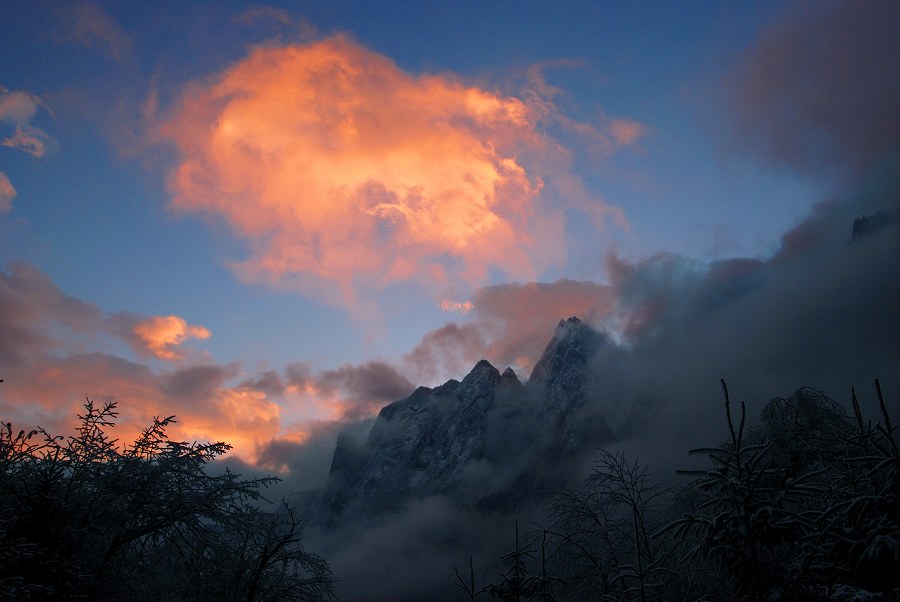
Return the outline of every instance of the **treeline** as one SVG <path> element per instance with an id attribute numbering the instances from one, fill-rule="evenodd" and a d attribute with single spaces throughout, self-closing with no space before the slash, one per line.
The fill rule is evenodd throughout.
<path id="1" fill-rule="evenodd" d="M 744 404 L 737 417 L 723 380 L 728 437 L 722 445 L 691 450 L 708 458 L 707 469 L 683 472 L 688 481 L 680 487 L 665 488 L 652 480 L 647 468 L 619 454 L 602 451 L 590 475 L 577 487 L 555 493 L 547 504 L 544 521 L 520 539 L 517 524 L 514 548 L 503 559 L 509 571 L 493 584 L 479 586 L 473 566 L 456 572 L 456 583 L 468 599 L 629 601 L 833 600 L 848 601 L 900 600 L 900 453 L 878 380 L 875 384 L 882 415 L 875 424 L 864 419 L 854 390 L 851 416 L 840 405 L 814 389 L 802 388 L 786 399 L 776 397 L 765 406 L 758 424 L 747 428 Z"/>
<path id="2" fill-rule="evenodd" d="M 215 475 L 204 470 L 209 462 L 231 448 L 225 443 L 191 444 L 169 440 L 165 430 L 175 418 L 156 419 L 134 443 L 121 449 L 108 433 L 117 416 L 114 402 L 98 407 L 88 400 L 76 436 L 54 436 L 42 430 L 16 432 L 9 423 L 0 425 L 0 600 L 316 600 L 332 598 L 334 580 L 325 561 L 302 547 L 300 516 L 286 503 L 274 508 L 262 498 L 262 489 L 275 478 L 243 480 L 231 472 Z"/>

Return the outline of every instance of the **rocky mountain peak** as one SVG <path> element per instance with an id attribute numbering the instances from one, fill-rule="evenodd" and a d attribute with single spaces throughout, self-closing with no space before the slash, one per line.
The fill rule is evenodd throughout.
<path id="1" fill-rule="evenodd" d="M 522 385 L 518 378 L 516 374 L 511 367 L 507 367 L 501 375 L 501 380 L 504 384 L 511 385 Z"/>
<path id="2" fill-rule="evenodd" d="M 614 434 L 607 423 L 599 417 L 591 421 L 590 432 L 585 432 L 586 423 L 580 418 L 580 411 L 586 403 L 586 387 L 590 362 L 606 342 L 607 338 L 574 316 L 560 321 L 553 336 L 533 370 L 527 386 L 542 402 L 543 408 L 541 414 L 552 436 L 556 446 L 548 453 L 560 458 L 577 449 L 587 440 L 611 440 Z"/>
<path id="3" fill-rule="evenodd" d="M 501 376 L 499 370 L 492 365 L 489 361 L 482 359 L 477 363 L 466 377 L 462 380 L 463 386 L 468 385 L 474 381 L 484 381 L 492 383 L 499 381 Z"/>
<path id="4" fill-rule="evenodd" d="M 560 320 L 552 338 L 545 348 L 540 359 L 535 366 L 529 380 L 533 385 L 544 384 L 549 385 L 560 378 L 563 372 L 570 372 L 574 370 L 583 370 L 588 360 L 594 355 L 605 340 L 603 336 L 578 318 L 574 316 L 564 320 Z"/>
<path id="5" fill-rule="evenodd" d="M 371 516 L 395 509 L 406 500 L 460 490 L 472 495 L 486 486 L 499 486 L 499 482 L 471 480 L 473 465 L 504 467 L 510 460 L 509 454 L 497 450 L 505 432 L 504 421 L 515 421 L 516 427 L 527 432 L 535 430 L 525 424 L 540 425 L 548 435 L 544 459 L 562 458 L 585 440 L 581 411 L 585 397 L 584 388 L 588 363 L 606 338 L 576 317 L 561 320 L 526 386 L 509 366 L 501 373 L 487 360 L 480 360 L 461 381 L 451 380 L 436 388 L 419 387 L 407 398 L 393 402 L 381 410 L 364 443 L 361 437 L 344 434 L 339 438 L 327 487 L 323 494 L 322 515 L 327 522 L 344 513 Z M 606 424 L 590 425 L 591 436 L 609 437 L 612 433 Z M 515 498 L 520 488 L 503 485 L 506 497 Z M 485 499 L 497 492 L 484 489 Z M 521 474 L 522 479 L 529 481 L 535 475 Z"/>

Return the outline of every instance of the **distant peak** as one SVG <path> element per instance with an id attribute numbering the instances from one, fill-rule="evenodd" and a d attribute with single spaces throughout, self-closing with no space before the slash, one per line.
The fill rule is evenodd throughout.
<path id="1" fill-rule="evenodd" d="M 543 382 L 551 378 L 551 374 L 575 365 L 584 365 L 589 357 L 593 356 L 605 339 L 601 334 L 575 316 L 559 321 L 555 334 L 545 348 L 541 357 L 532 371 L 530 381 Z"/>
<path id="2" fill-rule="evenodd" d="M 564 328 L 571 326 L 577 326 L 585 324 L 577 316 L 573 316 L 565 320 L 561 319 L 557 325 L 557 329 Z"/>
<path id="3" fill-rule="evenodd" d="M 518 377 L 514 371 L 511 367 L 507 367 L 501 375 L 501 382 L 508 386 L 511 385 L 521 385 L 521 381 L 519 381 Z"/>
<path id="4" fill-rule="evenodd" d="M 500 374 L 497 368 L 492 365 L 489 361 L 482 359 L 475 365 L 466 378 L 476 375 L 489 375 L 499 377 Z"/>
<path id="5" fill-rule="evenodd" d="M 463 380 L 464 385 L 471 383 L 474 381 L 483 381 L 494 382 L 500 379 L 500 372 L 491 363 L 484 359 L 482 359 L 476 364 L 470 372 Z"/>
<path id="6" fill-rule="evenodd" d="M 587 333 L 595 333 L 594 329 L 577 317 L 573 316 L 565 320 L 560 320 L 554 334 L 554 339 L 558 340 L 564 340 L 569 338 L 574 335 L 577 336 L 584 335 Z"/>

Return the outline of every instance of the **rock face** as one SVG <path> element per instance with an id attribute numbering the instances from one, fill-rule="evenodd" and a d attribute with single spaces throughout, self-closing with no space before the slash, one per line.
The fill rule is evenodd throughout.
<path id="1" fill-rule="evenodd" d="M 352 444 L 347 436 L 339 438 L 331 468 L 325 502 L 331 514 L 348 511 L 370 515 L 392 509 L 405 499 L 447 492 L 459 484 L 467 467 L 483 458 L 485 450 L 485 432 L 490 414 L 500 396 L 513 397 L 524 389 L 513 371 L 509 369 L 502 374 L 486 360 L 481 360 L 462 381 L 451 380 L 434 390 L 422 386 L 406 399 L 392 403 L 382 409 L 364 445 L 360 447 Z"/>
<path id="2" fill-rule="evenodd" d="M 607 441 L 613 439 L 613 432 L 603 419 L 594 415 L 587 425 L 583 420 L 585 416 L 580 411 L 586 404 L 588 393 L 586 389 L 589 362 L 607 342 L 606 338 L 576 317 L 560 321 L 553 336 L 533 370 L 527 386 L 540 403 L 539 413 L 546 428 L 550 429 L 552 437 L 548 451 L 557 459 L 577 449 L 586 439 Z"/>
<path id="3" fill-rule="evenodd" d="M 323 516 L 330 521 L 344 513 L 356 516 L 371 516 L 395 509 L 407 500 L 437 494 L 467 495 L 469 502 L 491 506 L 501 499 L 507 507 L 541 479 L 529 473 L 533 457 L 545 463 L 561 460 L 584 442 L 586 437 L 609 440 L 614 436 L 606 423 L 585 422 L 580 414 L 587 400 L 585 386 L 589 361 L 606 342 L 605 337 L 574 317 L 561 321 L 525 386 L 508 367 L 502 374 L 486 360 L 481 360 L 462 381 L 451 380 L 435 389 L 420 387 L 407 398 L 383 407 L 364 443 L 350 433 L 342 433 L 337 443 L 322 506 Z"/>

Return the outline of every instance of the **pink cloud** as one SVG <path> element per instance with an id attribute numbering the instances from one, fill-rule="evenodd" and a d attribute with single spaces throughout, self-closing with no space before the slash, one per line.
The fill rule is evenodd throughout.
<path id="1" fill-rule="evenodd" d="M 463 376 L 481 357 L 487 359 L 502 369 L 506 366 L 513 366 L 521 376 L 527 377 L 553 333 L 556 324 L 560 319 L 576 316 L 597 326 L 614 313 L 617 307 L 617 299 L 611 287 L 601 284 L 562 279 L 551 283 L 502 284 L 484 287 L 477 290 L 470 301 L 471 311 L 464 323 L 450 323 L 428 333 L 406 357 L 408 367 L 424 380 L 436 384 L 447 378 Z"/>
<path id="2" fill-rule="evenodd" d="M 0 85 L 0 124 L 11 125 L 14 129 L 12 134 L 0 140 L 0 145 L 12 148 L 17 148 L 37 158 L 41 157 L 56 147 L 56 141 L 40 128 L 30 122 L 36 115 L 40 107 L 44 106 L 40 98 L 28 92 L 22 91 L 11 91 Z"/>
<path id="3" fill-rule="evenodd" d="M 310 424 L 334 424 L 373 415 L 385 404 L 411 392 L 413 385 L 391 365 L 376 361 L 315 372 L 305 362 L 289 365 L 282 376 L 274 369 L 248 378 L 237 364 L 223 365 L 185 353 L 178 347 L 189 338 L 204 339 L 211 335 L 208 329 L 190 324 L 179 316 L 142 316 L 125 312 L 106 313 L 93 304 L 65 294 L 48 275 L 27 264 L 13 263 L 0 273 L 0 376 L 0 420 L 14 423 L 17 428 L 46 427 L 51 433 L 70 434 L 86 397 L 100 404 L 116 400 L 120 414 L 114 435 L 121 442 L 130 441 L 157 416 L 177 416 L 177 421 L 168 432 L 174 440 L 224 441 L 234 446 L 233 454 L 250 463 L 265 462 L 260 456 L 273 442 L 288 441 L 301 446 L 309 436 Z M 154 367 L 142 362 L 147 356 L 182 362 Z M 119 341 L 128 342 L 136 357 L 124 357 L 111 351 L 120 348 Z"/>
<path id="4" fill-rule="evenodd" d="M 105 313 L 92 304 L 63 293 L 47 275 L 28 264 L 14 263 L 0 273 L 0 379 L 0 418 L 22 427 L 44 426 L 54 432 L 68 432 L 86 396 L 100 403 L 117 400 L 121 414 L 116 436 L 126 441 L 157 416 L 177 415 L 179 421 L 170 432 L 175 438 L 225 441 L 234 445 L 236 454 L 251 461 L 258 446 L 292 431 L 281 423 L 281 407 L 262 390 L 248 385 L 228 386 L 227 381 L 240 373 L 238 367 L 204 364 L 159 371 L 136 361 L 109 353 L 110 335 L 135 346 L 138 341 L 145 345 L 144 351 L 160 355 L 177 354 L 177 345 L 190 336 L 204 338 L 210 334 L 204 327 L 191 326 L 175 315 L 164 318 Z"/>
<path id="5" fill-rule="evenodd" d="M 12 208 L 12 202 L 17 193 L 5 172 L 0 171 L 0 213 L 4 213 L 9 212 Z"/>
<path id="6" fill-rule="evenodd" d="M 646 127 L 639 122 L 627 119 L 612 119 L 609 124 L 609 129 L 616 143 L 623 145 L 631 144 L 635 142 L 646 134 Z"/>
<path id="7" fill-rule="evenodd" d="M 544 203 L 540 194 L 548 178 L 573 179 L 564 160 L 542 161 L 561 148 L 539 128 L 547 107 L 441 76 L 409 74 L 390 60 L 339 35 L 307 45 L 258 48 L 214 78 L 190 85 L 154 131 L 159 140 L 171 142 L 177 151 L 177 164 L 168 177 L 173 210 L 222 218 L 247 245 L 250 257 L 234 266 L 242 279 L 289 286 L 323 299 L 353 307 L 363 291 L 377 291 L 394 282 L 416 281 L 435 294 L 449 285 L 478 286 L 495 270 L 526 281 L 565 258 L 564 203 Z M 598 199 L 578 205 L 599 215 L 613 210 Z"/>

